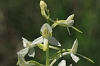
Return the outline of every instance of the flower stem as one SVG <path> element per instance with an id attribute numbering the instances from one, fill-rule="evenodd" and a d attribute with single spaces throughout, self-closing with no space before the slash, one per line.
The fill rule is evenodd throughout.
<path id="1" fill-rule="evenodd" d="M 46 56 L 46 66 L 49 66 L 49 44 L 47 45 Z"/>
<path id="2" fill-rule="evenodd" d="M 54 19 L 48 18 L 50 21 L 54 23 L 56 21 L 52 20 Z"/>

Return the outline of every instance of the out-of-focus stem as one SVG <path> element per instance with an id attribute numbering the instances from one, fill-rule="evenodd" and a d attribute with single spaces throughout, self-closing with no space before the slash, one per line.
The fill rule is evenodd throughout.
<path id="1" fill-rule="evenodd" d="M 46 56 L 46 66 L 49 66 L 49 45 L 47 45 Z"/>

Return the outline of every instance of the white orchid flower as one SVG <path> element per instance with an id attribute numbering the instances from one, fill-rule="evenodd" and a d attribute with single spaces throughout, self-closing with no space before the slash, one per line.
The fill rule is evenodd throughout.
<path id="1" fill-rule="evenodd" d="M 80 60 L 79 57 L 78 57 L 75 55 L 77 51 L 78 45 L 78 43 L 77 38 L 74 42 L 74 43 L 70 51 L 71 54 L 70 54 L 72 58 L 76 63 Z"/>
<path id="2" fill-rule="evenodd" d="M 43 50 L 46 51 L 47 49 L 47 44 L 49 43 L 57 46 L 61 46 L 61 44 L 53 37 L 52 36 L 52 30 L 51 26 L 47 23 L 46 23 L 41 27 L 41 31 L 40 29 L 42 36 L 39 37 L 32 42 L 32 44 L 39 44 L 43 43 Z"/>
<path id="3" fill-rule="evenodd" d="M 75 55 L 77 55 L 81 56 L 86 59 L 93 63 L 94 63 L 92 60 L 80 54 L 76 53 L 77 51 L 78 45 L 78 41 L 77 38 L 74 42 L 74 43 L 71 49 L 68 49 L 69 52 L 65 52 L 61 55 L 66 55 L 70 54 L 70 55 L 72 58 L 76 63 L 80 60 L 78 56 Z"/>
<path id="4" fill-rule="evenodd" d="M 73 26 L 74 22 L 73 17 L 74 19 L 74 14 L 70 15 L 66 20 L 57 20 L 52 26 L 53 28 L 57 26 L 58 25 L 62 26 L 67 27 L 68 32 L 71 36 L 69 29 L 69 27 L 71 27 L 77 31 L 81 33 L 83 33 L 81 31 L 74 27 Z"/>
<path id="5" fill-rule="evenodd" d="M 22 40 L 23 44 L 23 45 L 25 48 L 16 53 L 19 55 L 19 54 L 23 55 L 23 57 L 28 53 L 29 58 L 30 57 L 34 57 L 35 55 L 35 51 L 34 47 L 37 45 L 33 44 L 31 43 L 33 42 L 31 42 L 26 39 L 22 37 L 23 41 Z"/>

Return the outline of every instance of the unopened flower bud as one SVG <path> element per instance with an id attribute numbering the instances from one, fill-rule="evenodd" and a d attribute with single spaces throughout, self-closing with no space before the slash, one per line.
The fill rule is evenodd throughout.
<path id="1" fill-rule="evenodd" d="M 47 4 L 42 0 L 40 2 L 40 7 L 42 11 L 43 9 L 43 11 L 47 8 Z"/>

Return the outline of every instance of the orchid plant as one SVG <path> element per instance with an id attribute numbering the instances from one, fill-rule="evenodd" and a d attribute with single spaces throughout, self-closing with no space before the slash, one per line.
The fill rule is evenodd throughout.
<path id="1" fill-rule="evenodd" d="M 88 60 L 93 63 L 94 63 L 92 60 L 82 55 L 77 53 L 78 44 L 78 40 L 77 39 L 75 40 L 71 49 L 64 49 L 60 48 L 62 44 L 60 44 L 60 42 L 52 36 L 53 28 L 55 28 L 57 25 L 62 26 L 67 28 L 69 35 L 71 35 L 69 28 L 70 27 L 74 29 L 80 33 L 81 33 L 83 32 L 79 30 L 73 26 L 74 22 L 73 17 L 74 19 L 74 14 L 70 15 L 67 19 L 63 20 L 57 20 L 59 19 L 55 20 L 51 19 L 50 16 L 49 9 L 47 9 L 47 4 L 42 0 L 40 2 L 41 15 L 48 21 L 46 22 L 50 21 L 54 24 L 50 25 L 49 23 L 44 23 L 40 30 L 41 36 L 37 38 L 32 41 L 29 41 L 23 37 L 22 36 L 22 40 L 24 48 L 24 49 L 21 50 L 17 52 L 18 58 L 18 60 L 17 65 L 22 66 L 53 66 L 57 60 L 58 60 L 62 57 L 68 55 L 70 55 L 73 61 L 75 61 L 76 64 L 80 59 L 77 55 L 78 55 Z M 25 60 L 25 56 L 28 54 L 29 57 L 33 57 L 34 59 L 35 55 L 35 48 L 36 46 L 40 49 L 44 51 L 45 53 L 46 51 L 46 60 L 45 64 L 42 64 L 34 60 L 28 61 Z M 50 57 L 49 53 L 50 53 L 49 49 L 57 50 L 57 52 Z M 62 60 L 58 65 L 59 66 L 66 66 L 66 60 Z M 68 65 L 71 66 L 72 66 L 72 64 Z"/>

